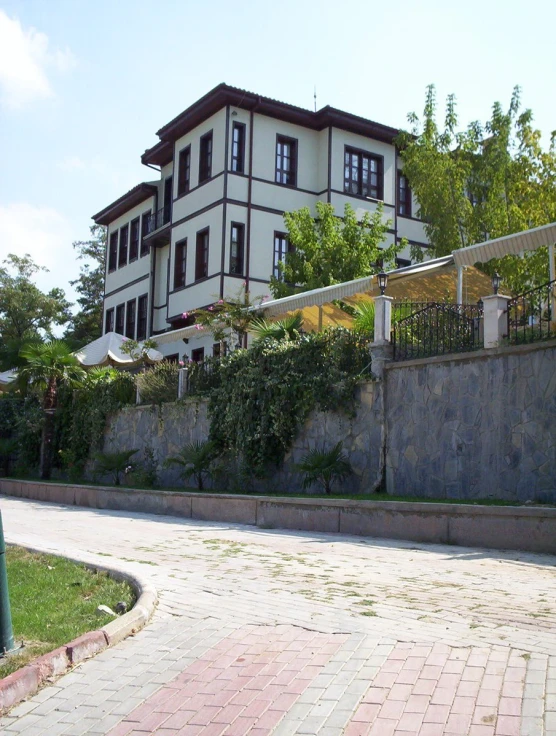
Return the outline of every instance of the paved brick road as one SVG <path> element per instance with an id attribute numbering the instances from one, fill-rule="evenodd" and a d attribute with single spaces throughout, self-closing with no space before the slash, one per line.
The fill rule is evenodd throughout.
<path id="1" fill-rule="evenodd" d="M 441 736 L 556 736 L 556 597 L 555 558 L 548 556 L 271 530 L 65 507 L 1 498 L 7 540 L 114 566 L 149 577 L 160 592 L 160 604 L 152 623 L 140 633 L 82 665 L 0 720 L 0 733 L 45 736 L 92 734 L 106 736 L 218 736 L 318 734 L 322 736 Z"/>

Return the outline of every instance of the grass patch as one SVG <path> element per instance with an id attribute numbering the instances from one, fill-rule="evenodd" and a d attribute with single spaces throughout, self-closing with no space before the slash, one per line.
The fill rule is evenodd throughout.
<path id="1" fill-rule="evenodd" d="M 24 549 L 9 546 L 6 555 L 13 629 L 16 643 L 24 642 L 25 648 L 21 653 L 0 659 L 0 678 L 5 677 L 39 656 L 69 642 L 82 634 L 99 628 L 114 619 L 110 615 L 96 613 L 97 605 L 104 604 L 114 608 L 119 601 L 125 601 L 129 610 L 135 602 L 135 595 L 129 584 L 112 579 L 104 572 L 95 572 L 83 566 L 55 556 L 32 553 Z"/>

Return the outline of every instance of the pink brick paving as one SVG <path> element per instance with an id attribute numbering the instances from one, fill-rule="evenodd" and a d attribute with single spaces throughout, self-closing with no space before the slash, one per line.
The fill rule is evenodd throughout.
<path id="1" fill-rule="evenodd" d="M 515 650 L 471 647 L 467 648 L 452 648 L 444 644 L 426 645 L 398 642 L 371 684 L 345 731 L 343 736 L 520 736 L 521 714 L 526 668 L 526 659 Z"/>
<path id="2" fill-rule="evenodd" d="M 144 736 L 149 733 L 159 736 L 264 736 L 271 733 L 291 707 L 346 639 L 345 635 L 323 634 L 288 625 L 273 626 L 245 626 L 222 641 L 189 666 L 170 683 L 159 690 L 110 731 L 107 736 Z"/>

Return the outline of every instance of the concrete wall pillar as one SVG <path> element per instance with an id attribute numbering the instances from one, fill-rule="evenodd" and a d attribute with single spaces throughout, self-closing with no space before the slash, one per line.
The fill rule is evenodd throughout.
<path id="1" fill-rule="evenodd" d="M 498 294 L 483 297 L 484 329 L 484 347 L 488 349 L 498 347 L 508 332 L 507 325 L 507 315 L 508 303 L 512 297 Z"/>
<path id="2" fill-rule="evenodd" d="M 375 309 L 374 332 L 374 343 L 381 344 L 390 343 L 391 337 L 391 309 L 392 297 L 381 295 L 374 298 Z"/>

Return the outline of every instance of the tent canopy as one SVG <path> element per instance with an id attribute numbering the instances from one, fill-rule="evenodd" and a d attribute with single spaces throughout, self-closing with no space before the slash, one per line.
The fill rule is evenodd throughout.
<path id="1" fill-rule="evenodd" d="M 127 340 L 127 338 L 114 332 L 109 332 L 74 353 L 77 359 L 83 367 L 104 366 L 110 365 L 117 366 L 133 367 L 140 364 L 142 360 L 135 360 L 129 355 L 121 351 L 121 347 Z M 151 362 L 156 362 L 162 360 L 163 356 L 159 351 L 151 349 L 147 353 L 147 359 Z"/>

